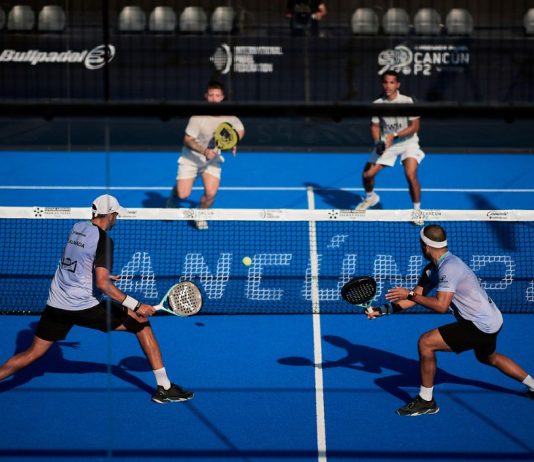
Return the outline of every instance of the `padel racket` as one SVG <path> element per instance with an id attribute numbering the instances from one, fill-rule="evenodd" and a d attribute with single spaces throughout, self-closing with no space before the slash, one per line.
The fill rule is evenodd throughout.
<path id="1" fill-rule="evenodd" d="M 168 291 L 159 304 L 153 307 L 157 310 L 162 310 L 180 317 L 185 317 L 194 315 L 198 313 L 202 307 L 203 301 L 200 289 L 191 281 L 183 281 L 172 286 Z"/>
<path id="2" fill-rule="evenodd" d="M 227 122 L 221 122 L 216 128 L 214 132 L 215 147 L 220 150 L 224 151 L 233 149 L 239 141 L 239 134 L 231 124 Z"/>
<path id="3" fill-rule="evenodd" d="M 368 310 L 372 309 L 371 304 L 376 293 L 376 282 L 374 278 L 367 276 L 359 276 L 353 278 L 344 285 L 341 290 L 341 297 L 350 304 L 362 306 Z"/>

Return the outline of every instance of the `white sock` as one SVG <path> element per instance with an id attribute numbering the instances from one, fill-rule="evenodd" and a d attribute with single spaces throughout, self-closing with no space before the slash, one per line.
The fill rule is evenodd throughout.
<path id="1" fill-rule="evenodd" d="M 419 394 L 423 400 L 427 401 L 431 401 L 433 398 L 433 387 L 428 388 L 421 385 Z"/>
<path id="2" fill-rule="evenodd" d="M 371 192 L 366 192 L 366 196 L 367 198 L 371 198 L 375 196 L 376 195 L 374 191 L 369 191 Z"/>
<path id="3" fill-rule="evenodd" d="M 156 380 L 158 386 L 162 386 L 166 391 L 170 388 L 171 384 L 170 380 L 169 380 L 165 369 L 164 367 L 162 368 L 157 370 L 153 370 Z"/>
<path id="4" fill-rule="evenodd" d="M 415 210 L 420 210 L 421 206 L 421 203 L 420 202 L 416 203 L 414 201 L 413 205 Z"/>
<path id="5" fill-rule="evenodd" d="M 528 376 L 521 382 L 524 384 L 532 391 L 534 391 L 534 377 L 533 379 L 530 375 L 526 375 Z"/>

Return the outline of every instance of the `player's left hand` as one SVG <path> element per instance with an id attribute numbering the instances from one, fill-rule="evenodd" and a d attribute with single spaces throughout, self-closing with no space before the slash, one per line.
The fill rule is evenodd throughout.
<path id="1" fill-rule="evenodd" d="M 409 290 L 404 288 L 392 288 L 386 293 L 385 298 L 389 301 L 394 303 L 403 300 L 407 299 L 409 294 Z"/>
<path id="2" fill-rule="evenodd" d="M 392 134 L 388 134 L 384 136 L 385 148 L 387 149 L 393 145 L 394 139 L 394 135 Z"/>

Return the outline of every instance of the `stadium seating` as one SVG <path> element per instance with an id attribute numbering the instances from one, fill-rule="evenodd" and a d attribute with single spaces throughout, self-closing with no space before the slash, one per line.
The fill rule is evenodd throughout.
<path id="1" fill-rule="evenodd" d="M 27 5 L 14 5 L 8 14 L 7 25 L 7 29 L 11 31 L 29 31 L 33 30 L 35 23 L 35 15 L 31 7 Z"/>
<path id="2" fill-rule="evenodd" d="M 414 30 L 417 35 L 440 35 L 442 26 L 441 23 L 441 16 L 435 9 L 431 8 L 422 8 L 417 11 L 414 17 Z"/>
<path id="3" fill-rule="evenodd" d="M 179 24 L 180 31 L 183 32 L 202 33 L 206 31 L 208 26 L 208 20 L 206 12 L 200 7 L 190 6 L 184 9 L 180 15 Z"/>
<path id="4" fill-rule="evenodd" d="M 233 31 L 235 22 L 235 11 L 232 7 L 228 6 L 220 6 L 216 7 L 211 16 L 210 23 L 212 33 L 229 33 Z"/>
<path id="5" fill-rule="evenodd" d="M 474 23 L 472 15 L 465 9 L 455 8 L 450 10 L 446 17 L 446 30 L 449 35 L 471 35 L 474 27 Z"/>
<path id="6" fill-rule="evenodd" d="M 408 35 L 410 31 L 410 19 L 408 13 L 402 8 L 389 8 L 384 15 L 382 19 L 382 24 L 385 35 Z"/>
<path id="7" fill-rule="evenodd" d="M 44 32 L 61 32 L 65 29 L 66 25 L 66 16 L 64 10 L 60 6 L 54 5 L 45 5 L 41 10 L 38 15 L 38 30 Z"/>
<path id="8" fill-rule="evenodd" d="M 524 23 L 525 33 L 528 35 L 534 35 L 534 8 L 531 8 L 525 13 L 523 23 Z"/>
<path id="9" fill-rule="evenodd" d="M 377 15 L 373 9 L 369 8 L 358 8 L 353 13 L 351 21 L 352 33 L 360 35 L 377 35 L 379 28 L 379 19 Z"/>
<path id="10" fill-rule="evenodd" d="M 119 14 L 118 23 L 118 30 L 121 32 L 144 32 L 146 25 L 146 15 L 142 9 L 138 6 L 125 6 Z"/>
<path id="11" fill-rule="evenodd" d="M 149 20 L 149 31 L 154 32 L 164 33 L 173 32 L 176 28 L 176 15 L 172 8 L 167 6 L 158 6 L 150 13 Z"/>

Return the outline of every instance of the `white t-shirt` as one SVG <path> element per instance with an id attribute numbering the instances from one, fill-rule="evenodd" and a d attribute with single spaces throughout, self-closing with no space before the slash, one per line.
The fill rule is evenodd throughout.
<path id="1" fill-rule="evenodd" d="M 419 116 L 389 116 L 383 117 L 374 116 L 371 120 L 373 124 L 380 124 L 381 131 L 382 135 L 397 133 L 409 126 L 409 122 L 419 118 Z M 396 99 L 390 101 L 384 96 L 373 101 L 374 104 L 413 104 L 414 102 L 411 97 L 397 93 Z M 408 141 L 418 143 L 419 140 L 416 132 L 414 135 L 407 137 L 402 137 L 395 141 L 397 142 Z"/>
<path id="2" fill-rule="evenodd" d="M 200 145 L 211 148 L 215 146 L 213 138 L 214 131 L 221 122 L 229 122 L 239 133 L 243 131 L 244 127 L 240 119 L 235 116 L 203 116 L 192 116 L 189 120 L 188 124 L 185 130 L 185 134 L 195 138 Z M 203 153 L 192 150 L 184 144 L 182 150 L 182 156 L 197 163 L 200 162 L 205 163 L 207 160 Z"/>

